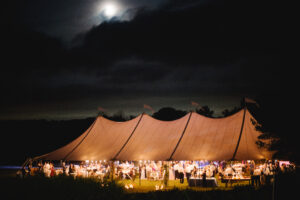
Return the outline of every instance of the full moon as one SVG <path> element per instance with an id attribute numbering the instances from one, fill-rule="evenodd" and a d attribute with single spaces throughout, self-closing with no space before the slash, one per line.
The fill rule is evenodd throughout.
<path id="1" fill-rule="evenodd" d="M 105 16 L 109 18 L 110 18 L 116 15 L 117 14 L 118 8 L 115 4 L 111 3 L 106 3 L 108 4 L 103 5 L 102 11 Z"/>

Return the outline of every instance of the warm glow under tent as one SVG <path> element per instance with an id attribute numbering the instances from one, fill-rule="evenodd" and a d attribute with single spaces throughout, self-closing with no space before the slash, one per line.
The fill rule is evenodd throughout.
<path id="1" fill-rule="evenodd" d="M 271 153 L 265 149 L 260 147 L 256 144 L 258 137 L 261 133 L 257 131 L 251 121 L 255 119 L 246 108 L 230 116 L 223 118 L 209 118 L 192 112 L 177 120 L 171 121 L 163 121 L 157 120 L 146 114 L 142 114 L 131 120 L 124 122 L 117 122 L 109 120 L 99 115 L 94 122 L 83 134 L 73 141 L 66 145 L 54 151 L 36 158 L 36 159 L 55 160 L 72 160 L 74 161 L 87 160 L 168 160 L 251 160 L 270 159 Z"/>

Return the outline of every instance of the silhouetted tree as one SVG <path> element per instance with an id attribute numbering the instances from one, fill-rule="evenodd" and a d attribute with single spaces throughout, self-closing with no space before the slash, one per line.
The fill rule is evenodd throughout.
<path id="1" fill-rule="evenodd" d="M 132 115 L 130 115 L 129 118 L 129 120 L 136 118 L 138 116 Z"/>
<path id="2" fill-rule="evenodd" d="M 209 110 L 211 109 L 207 106 L 202 106 L 204 107 L 198 108 L 197 107 L 196 112 L 201 115 L 208 117 L 213 117 L 214 110 L 213 112 L 213 110 Z"/>
<path id="3" fill-rule="evenodd" d="M 178 110 L 175 109 L 170 107 L 163 107 L 165 108 L 161 108 L 158 112 L 155 112 L 152 116 L 157 119 L 167 121 L 175 120 L 180 118 L 186 115 L 187 113 L 186 111 Z"/>
<path id="4" fill-rule="evenodd" d="M 296 133 L 298 133 L 298 128 L 295 126 L 298 124 L 296 120 L 298 118 L 291 117 L 296 113 L 291 105 L 297 105 L 291 103 L 287 96 L 283 95 L 280 96 L 276 94 L 275 95 L 269 94 L 268 95 L 264 94 L 258 98 L 259 107 L 252 105 L 247 105 L 248 109 L 257 121 L 257 123 L 253 122 L 257 129 L 263 133 L 259 138 L 268 138 L 272 140 L 270 150 L 278 151 L 274 154 L 274 158 L 295 161 L 299 163 L 300 159 L 299 152 L 299 142 L 296 138 Z"/>
<path id="5" fill-rule="evenodd" d="M 225 109 L 226 110 L 222 111 L 223 117 L 226 117 L 232 115 L 236 113 L 243 108 L 239 107 L 235 107 L 231 110 Z"/>
<path id="6" fill-rule="evenodd" d="M 118 111 L 118 112 L 114 114 L 111 116 L 105 114 L 105 115 L 102 116 L 104 117 L 111 120 L 120 122 L 125 121 L 126 121 L 129 119 L 124 115 L 123 111 Z"/>

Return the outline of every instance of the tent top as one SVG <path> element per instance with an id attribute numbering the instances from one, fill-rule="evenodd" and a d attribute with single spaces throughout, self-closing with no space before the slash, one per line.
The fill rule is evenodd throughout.
<path id="1" fill-rule="evenodd" d="M 245 108 L 232 115 L 222 118 L 210 118 L 194 112 L 191 112 L 179 119 L 171 121 L 162 121 L 154 118 L 144 113 L 130 120 L 123 122 L 118 122 L 107 119 L 102 116 L 98 116 L 91 126 L 80 136 L 68 144 L 50 153 L 35 158 L 37 159 L 56 160 L 162 160 L 229 160 L 233 159 L 240 160 L 250 160 L 269 159 L 273 153 L 257 146 L 258 137 L 261 133 L 257 131 L 251 121 L 254 119 L 250 112 Z"/>

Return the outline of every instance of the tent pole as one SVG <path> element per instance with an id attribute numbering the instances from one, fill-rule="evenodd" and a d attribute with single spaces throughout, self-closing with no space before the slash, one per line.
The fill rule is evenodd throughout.
<path id="1" fill-rule="evenodd" d="M 137 128 L 140 123 L 140 121 L 141 121 L 144 114 L 143 112 L 140 118 L 135 127 L 126 141 L 118 152 L 113 158 L 113 160 L 117 160 L 116 159 L 127 144 Z"/>
<path id="2" fill-rule="evenodd" d="M 176 145 L 169 159 L 167 160 L 170 161 L 171 161 L 173 156 L 179 145 L 181 141 L 186 130 L 189 123 L 190 119 L 192 115 L 192 112 L 190 112 L 190 114 L 184 129 L 182 133 L 180 138 L 179 139 L 179 140 Z"/>
<path id="3" fill-rule="evenodd" d="M 242 134 L 244 126 L 246 112 L 247 108 L 245 104 L 244 106 L 244 110 L 242 122 L 241 128 L 237 144 L 232 158 L 231 160 L 234 160 L 238 149 Z"/>
<path id="4" fill-rule="evenodd" d="M 27 165 L 31 158 L 27 158 L 23 164 L 20 166 L 25 167 Z"/>
<path id="5" fill-rule="evenodd" d="M 93 128 L 96 123 L 97 120 L 99 116 L 98 114 L 95 120 L 91 126 L 88 132 L 87 133 L 79 143 L 63 158 L 63 160 L 67 160 L 67 158 L 70 154 L 74 152 L 77 147 L 82 143 L 89 134 Z"/>

